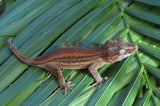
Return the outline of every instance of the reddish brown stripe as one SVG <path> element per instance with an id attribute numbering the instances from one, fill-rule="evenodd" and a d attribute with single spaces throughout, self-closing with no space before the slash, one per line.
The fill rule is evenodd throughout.
<path id="1" fill-rule="evenodd" d="M 104 53 L 102 51 L 98 52 L 100 51 L 96 52 L 98 51 L 83 51 L 80 50 L 78 51 L 79 50 L 75 51 L 70 50 L 72 51 L 64 51 L 58 54 L 57 52 L 55 55 L 55 52 L 53 56 L 44 55 L 40 57 L 34 59 L 35 63 L 34 61 L 34 64 L 38 64 L 45 63 L 51 61 L 55 61 L 55 62 L 60 60 L 65 61 L 69 61 L 66 63 L 73 63 L 72 60 L 76 62 L 77 60 L 77 63 L 79 59 L 86 61 L 85 60 L 87 61 L 87 59 L 92 59 L 94 57 L 100 56 Z"/>

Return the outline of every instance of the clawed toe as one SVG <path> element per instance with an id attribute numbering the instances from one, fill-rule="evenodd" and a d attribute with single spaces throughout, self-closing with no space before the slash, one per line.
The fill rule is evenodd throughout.
<path id="1" fill-rule="evenodd" d="M 64 89 L 64 93 L 66 96 L 67 92 L 67 90 L 68 88 L 71 92 L 73 89 L 69 87 L 74 86 L 74 84 L 68 84 L 63 87 Z"/>
<path id="2" fill-rule="evenodd" d="M 107 79 L 109 78 L 105 77 L 100 81 L 95 82 L 97 83 L 92 84 L 92 86 L 95 86 L 99 84 L 99 87 L 101 87 L 102 83 Z"/>
<path id="3" fill-rule="evenodd" d="M 71 91 L 72 91 L 72 88 L 69 87 L 74 86 L 74 84 L 71 84 L 71 81 L 68 82 L 59 87 L 55 92 L 57 92 L 61 90 L 62 89 L 64 89 L 64 93 L 66 96 L 67 92 L 67 89 Z"/>

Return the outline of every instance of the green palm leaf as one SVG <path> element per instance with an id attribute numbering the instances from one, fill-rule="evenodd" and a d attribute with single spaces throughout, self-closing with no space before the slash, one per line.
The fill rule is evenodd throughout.
<path id="1" fill-rule="evenodd" d="M 70 106 L 79 105 L 79 106 L 86 105 L 121 105 L 125 106 L 138 105 L 156 105 L 160 103 L 160 92 L 158 86 L 155 85 L 156 78 L 159 78 L 160 72 L 157 67 L 160 63 L 159 61 L 160 57 L 160 46 L 158 41 L 160 40 L 160 29 L 159 31 L 160 19 L 159 7 L 160 2 L 157 0 L 137 0 L 130 2 L 130 0 L 54 0 L 20 0 L 6 1 L 0 3 L 1 8 L 5 7 L 5 11 L 0 17 L 0 105 L 72 105 Z M 18 60 L 10 51 L 5 41 L 12 36 L 14 36 L 13 43 L 18 50 L 24 55 L 31 58 L 37 57 L 39 55 L 45 54 L 52 50 L 53 50 L 62 45 L 65 45 L 64 41 L 67 41 L 73 45 L 79 40 L 84 43 L 83 47 L 89 47 L 89 45 L 96 43 L 101 44 L 107 41 L 107 40 L 122 37 L 131 42 L 137 43 L 139 47 L 139 51 L 133 55 L 119 62 L 105 65 L 105 66 L 97 71 L 103 76 L 107 76 L 108 78 L 100 88 L 91 86 L 94 80 L 87 70 L 77 70 L 70 79 L 75 85 L 72 92 L 68 91 L 67 95 L 64 95 L 64 91 L 54 92 L 58 87 L 58 84 L 56 78 L 50 78 L 43 83 L 39 83 L 39 81 L 46 78 L 46 71 L 36 67 L 25 64 Z M 73 72 L 73 70 L 68 70 L 64 69 L 63 74 L 65 79 L 69 77 Z M 145 86 L 146 91 L 142 90 Z M 139 96 L 141 93 L 141 99 Z"/>

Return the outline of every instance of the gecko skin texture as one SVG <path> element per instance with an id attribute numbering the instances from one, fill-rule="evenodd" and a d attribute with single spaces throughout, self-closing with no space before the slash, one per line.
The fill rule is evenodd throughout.
<path id="1" fill-rule="evenodd" d="M 72 90 L 70 87 L 75 85 L 70 83 L 65 82 L 64 78 L 62 74 L 61 69 L 83 69 L 88 68 L 90 73 L 91 73 L 94 78 L 96 82 L 94 85 L 98 85 L 96 84 L 102 85 L 102 83 L 108 78 L 106 77 L 102 78 L 96 70 L 106 64 L 112 63 L 118 61 L 120 61 L 125 58 L 132 54 L 138 50 L 138 46 L 135 44 L 126 42 L 123 38 L 119 38 L 114 40 L 109 40 L 105 43 L 99 47 L 95 48 L 83 48 L 75 46 L 71 46 L 67 47 L 65 46 L 59 47 L 59 48 L 41 56 L 32 59 L 24 56 L 15 48 L 11 42 L 11 41 L 13 39 L 12 37 L 8 39 L 8 45 L 10 49 L 19 60 L 29 65 L 35 66 L 47 70 L 47 71 L 52 73 L 58 77 L 58 80 L 60 87 L 58 90 L 64 88 L 65 92 L 64 92 L 66 95 L 67 89 Z"/>

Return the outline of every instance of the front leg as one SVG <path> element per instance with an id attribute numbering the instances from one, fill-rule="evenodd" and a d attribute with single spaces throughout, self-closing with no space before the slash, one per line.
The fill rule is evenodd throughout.
<path id="1" fill-rule="evenodd" d="M 92 85 L 94 86 L 98 84 L 99 84 L 99 88 L 101 86 L 103 82 L 108 78 L 106 77 L 102 78 L 98 72 L 97 71 L 98 68 L 102 67 L 105 63 L 103 62 L 99 62 L 92 64 L 89 68 L 89 70 L 92 75 L 96 81 L 97 82 Z"/>

